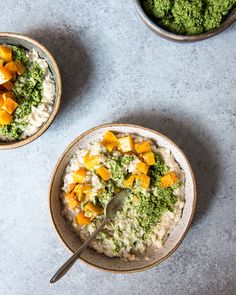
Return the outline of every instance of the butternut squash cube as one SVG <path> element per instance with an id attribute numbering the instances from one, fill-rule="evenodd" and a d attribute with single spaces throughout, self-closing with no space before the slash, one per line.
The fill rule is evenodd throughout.
<path id="1" fill-rule="evenodd" d="M 176 183 L 178 180 L 177 176 L 176 176 L 175 172 L 171 171 L 172 172 L 169 172 L 162 177 L 160 179 L 160 187 L 165 188 L 169 187 Z"/>
<path id="2" fill-rule="evenodd" d="M 0 66 L 3 66 L 4 62 L 1 58 L 0 61 Z"/>
<path id="3" fill-rule="evenodd" d="M 72 210 L 79 206 L 80 203 L 76 196 L 74 192 L 70 192 L 72 193 L 66 193 L 65 199 L 66 199 L 68 207 Z"/>
<path id="4" fill-rule="evenodd" d="M 136 180 L 140 181 L 141 186 L 145 189 L 148 189 L 150 185 L 150 177 L 144 174 L 140 174 L 142 175 L 137 175 L 136 178 Z"/>
<path id="5" fill-rule="evenodd" d="M 87 175 L 86 169 L 82 167 L 81 168 L 73 173 L 73 178 L 74 182 L 78 183 L 82 183 L 84 182 Z"/>
<path id="6" fill-rule="evenodd" d="M 117 142 L 106 142 L 108 143 L 103 143 L 103 145 L 107 148 L 108 152 L 110 152 L 111 153 L 113 149 L 117 147 Z"/>
<path id="7" fill-rule="evenodd" d="M 73 192 L 67 192 L 65 196 L 66 201 L 69 202 L 69 201 L 77 199 L 76 194 Z"/>
<path id="8" fill-rule="evenodd" d="M 90 183 L 86 183 L 84 184 L 83 185 L 83 192 L 87 192 L 92 190 L 92 187 Z"/>
<path id="9" fill-rule="evenodd" d="M 18 75 L 22 75 L 24 73 L 25 69 L 25 67 L 21 61 L 17 60 L 16 59 L 15 63 L 17 70 Z"/>
<path id="10" fill-rule="evenodd" d="M 7 125 L 11 123 L 13 116 L 4 110 L 0 110 L 0 125 Z"/>
<path id="11" fill-rule="evenodd" d="M 10 74 L 15 74 L 17 72 L 17 68 L 15 62 L 13 61 L 8 62 L 5 66 L 5 67 L 8 71 Z"/>
<path id="12" fill-rule="evenodd" d="M 83 211 L 80 211 L 82 212 L 78 213 L 77 218 L 76 216 L 77 222 L 79 225 L 85 225 L 91 223 L 91 220 L 87 217 L 85 215 Z"/>
<path id="13" fill-rule="evenodd" d="M 0 107 L 3 105 L 4 101 L 3 95 L 4 94 L 0 93 Z"/>
<path id="14" fill-rule="evenodd" d="M 108 181 L 111 177 L 111 175 L 110 171 L 105 167 L 103 166 L 101 167 L 97 169 L 96 168 L 96 172 L 104 181 Z"/>
<path id="15" fill-rule="evenodd" d="M 150 166 L 155 164 L 155 157 L 153 152 L 146 152 L 142 154 L 142 157 L 145 163 Z"/>
<path id="16" fill-rule="evenodd" d="M 14 112 L 18 105 L 14 100 L 8 97 L 7 96 L 4 100 L 4 102 L 2 106 L 1 107 L 10 114 L 12 114 Z"/>
<path id="17" fill-rule="evenodd" d="M 110 131 L 106 131 L 104 135 L 102 140 L 102 144 L 107 148 L 108 152 L 111 152 L 116 146 L 117 148 L 117 137 Z"/>
<path id="18" fill-rule="evenodd" d="M 9 72 L 5 67 L 0 66 L 0 84 L 2 84 L 8 82 L 10 79 L 11 81 L 12 76 Z"/>
<path id="19" fill-rule="evenodd" d="M 89 211 L 96 215 L 101 215 L 103 212 L 103 208 L 95 205 L 91 202 L 89 202 L 84 206 L 84 210 L 87 211 Z"/>
<path id="20" fill-rule="evenodd" d="M 91 192 L 92 191 L 87 191 L 83 194 L 85 194 L 85 200 L 88 201 L 90 200 Z"/>
<path id="21" fill-rule="evenodd" d="M 76 185 L 76 183 L 71 183 L 68 188 L 68 192 L 72 192 L 74 189 Z"/>
<path id="22" fill-rule="evenodd" d="M 133 186 L 134 181 L 135 179 L 135 175 L 132 175 L 128 177 L 124 182 L 125 187 L 132 188 Z"/>
<path id="23" fill-rule="evenodd" d="M 13 85 L 11 81 L 9 81 L 2 84 L 2 86 L 8 90 L 12 90 L 13 89 Z"/>
<path id="24" fill-rule="evenodd" d="M 117 142 L 117 138 L 114 134 L 114 133 L 110 131 L 106 131 L 104 134 L 103 138 L 102 143 L 106 143 Z"/>
<path id="25" fill-rule="evenodd" d="M 135 150 L 138 154 L 147 152 L 151 151 L 151 149 L 150 142 L 146 141 L 143 141 L 145 142 L 135 144 Z"/>
<path id="26" fill-rule="evenodd" d="M 67 203 L 68 207 L 70 210 L 74 210 L 76 208 L 80 205 L 80 203 L 77 199 L 73 199 L 75 200 L 72 200 Z"/>
<path id="27" fill-rule="evenodd" d="M 125 153 L 129 152 L 133 150 L 133 141 L 132 136 L 128 136 L 124 137 L 118 138 L 118 146 L 120 150 L 124 153 Z"/>
<path id="28" fill-rule="evenodd" d="M 141 177 L 141 184 L 143 188 L 148 189 L 150 185 L 150 177 L 144 174 L 142 174 Z"/>
<path id="29" fill-rule="evenodd" d="M 102 161 L 102 155 L 93 155 L 87 154 L 84 158 L 84 164 L 86 168 L 86 169 L 91 170 L 96 166 L 100 164 Z"/>
<path id="30" fill-rule="evenodd" d="M 4 46 L 0 46 L 0 58 L 5 62 L 10 62 L 12 59 L 12 49 L 9 47 Z"/>
<path id="31" fill-rule="evenodd" d="M 76 195 L 79 200 L 79 201 L 83 201 L 84 197 L 83 192 L 84 194 L 83 185 L 81 184 L 77 184 L 79 185 L 76 185 L 73 191 Z"/>
<path id="32" fill-rule="evenodd" d="M 141 161 L 137 163 L 136 168 L 136 173 L 139 174 L 147 174 L 148 172 L 149 166 L 145 163 Z"/>
<path id="33" fill-rule="evenodd" d="M 14 100 L 15 98 L 14 92 L 13 91 L 10 91 L 3 93 L 3 96 L 4 100 L 8 98 L 10 98 Z"/>

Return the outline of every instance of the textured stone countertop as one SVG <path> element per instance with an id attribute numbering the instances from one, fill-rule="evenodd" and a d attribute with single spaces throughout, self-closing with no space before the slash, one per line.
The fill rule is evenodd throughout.
<path id="1" fill-rule="evenodd" d="M 62 105 L 58 116 L 47 132 L 36 141 L 19 149 L 0 152 L 0 295 L 50 295 L 107 294 L 122 295 L 126 294 L 197 295 L 233 295 L 236 291 L 236 188 L 235 184 L 236 162 L 236 23 L 223 33 L 209 40 L 193 44 L 176 44 L 159 38 L 146 28 L 136 14 L 131 0 L 96 0 L 82 1 L 42 0 L 38 1 L 22 0 L 10 0 L 1 7 L 1 30 L 26 34 L 41 42 L 52 51 L 61 69 L 63 80 L 63 94 Z M 52 226 L 48 209 L 48 186 L 51 173 L 56 161 L 65 148 L 74 138 L 87 129 L 106 122 L 125 122 L 138 124 L 158 130 L 167 135 L 181 147 L 189 158 L 197 178 L 198 190 L 197 211 L 192 225 L 182 244 L 168 260 L 146 272 L 129 275 L 117 275 L 98 271 L 78 262 L 66 277 L 55 285 L 49 285 L 49 279 L 59 265 L 69 257 L 69 253 L 59 240 Z"/>

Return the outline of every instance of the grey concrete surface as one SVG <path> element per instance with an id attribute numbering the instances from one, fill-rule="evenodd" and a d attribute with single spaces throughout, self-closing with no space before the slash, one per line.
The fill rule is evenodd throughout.
<path id="1" fill-rule="evenodd" d="M 206 295 L 236 295 L 236 192 L 235 188 L 236 158 L 236 24 L 215 38 L 195 44 L 175 44 L 157 37 L 145 27 L 136 14 L 131 0 L 97 0 L 81 1 L 44 0 L 36 1 L 10 0 L 1 4 L 1 30 L 23 33 L 35 38 L 49 48 L 56 57 L 63 76 L 63 102 L 58 116 L 51 127 L 41 138 L 29 145 L 16 150 L 0 152 L 0 295 L 83 294 L 115 295 L 140 294 L 183 295 L 187 294 Z M 175 141 L 184 150 L 192 165 L 198 182 L 198 203 L 195 218 L 187 236 L 179 248 L 168 260 L 146 272 L 130 275 L 116 275 L 95 270 L 79 262 L 64 279 L 53 286 L 49 284 L 49 279 L 56 269 L 69 255 L 53 230 L 48 210 L 48 184 L 54 164 L 67 145 L 82 132 L 94 126 L 108 122 L 128 122 L 142 125 L 161 131 Z"/>

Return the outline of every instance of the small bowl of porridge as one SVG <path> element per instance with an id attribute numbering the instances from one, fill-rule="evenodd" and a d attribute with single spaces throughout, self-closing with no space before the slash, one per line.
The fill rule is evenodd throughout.
<path id="1" fill-rule="evenodd" d="M 84 133 L 74 140 L 65 151 L 59 160 L 54 170 L 50 188 L 50 211 L 55 229 L 68 249 L 74 252 L 87 240 L 103 221 L 104 208 L 114 195 L 123 189 L 129 188 L 131 192 L 127 198 L 122 209 L 116 215 L 104 228 L 81 256 L 81 260 L 100 269 L 120 273 L 125 273 L 145 270 L 161 262 L 174 252 L 183 239 L 190 225 L 194 213 L 196 201 L 196 187 L 193 173 L 189 163 L 182 151 L 169 139 L 156 131 L 139 126 L 127 124 L 109 124 L 96 127 Z"/>
<path id="2" fill-rule="evenodd" d="M 31 142 L 44 133 L 51 124 L 58 112 L 61 98 L 61 79 L 58 67 L 54 59 L 47 49 L 36 41 L 28 37 L 13 33 L 0 33 L 0 149 L 10 149 L 22 146 Z"/>

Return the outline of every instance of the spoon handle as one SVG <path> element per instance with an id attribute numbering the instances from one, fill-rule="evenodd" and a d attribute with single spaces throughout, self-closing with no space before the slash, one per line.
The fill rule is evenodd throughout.
<path id="1" fill-rule="evenodd" d="M 85 250 L 87 248 L 90 243 L 103 228 L 107 222 L 107 218 L 105 218 L 103 222 L 98 228 L 75 253 L 61 266 L 52 278 L 51 277 L 50 283 L 54 283 L 63 277 L 68 271 L 80 256 L 84 249 Z"/>

